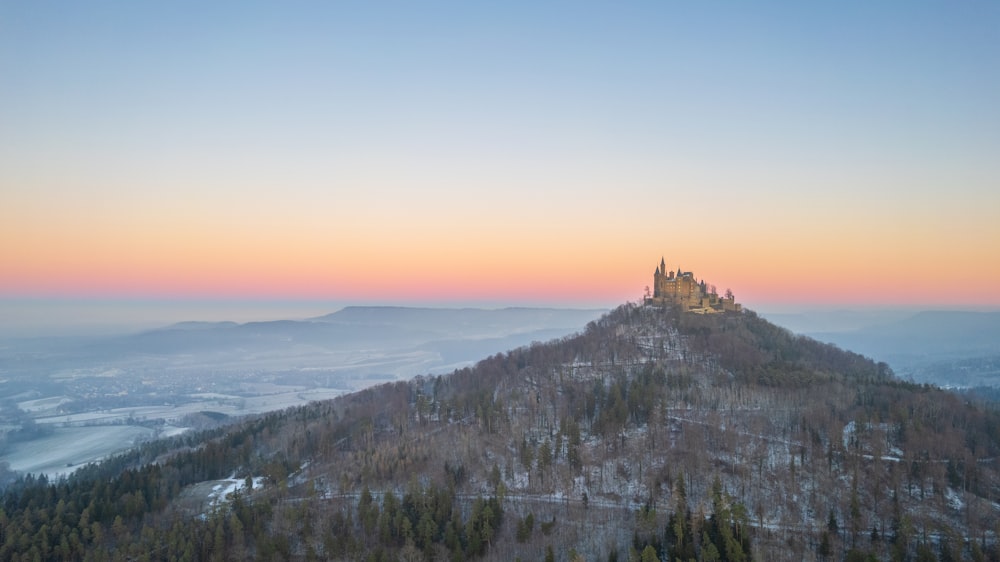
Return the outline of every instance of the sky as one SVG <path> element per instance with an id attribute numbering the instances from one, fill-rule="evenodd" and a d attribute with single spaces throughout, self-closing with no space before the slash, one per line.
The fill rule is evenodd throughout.
<path id="1" fill-rule="evenodd" d="M 720 287 L 751 307 L 841 306 L 1000 308 L 1000 2 L 792 2 L 50 2 L 0 2 L 0 300 L 24 308 L 53 302 L 292 301 L 355 303 L 488 303 L 607 306 L 640 299 L 661 259 Z"/>

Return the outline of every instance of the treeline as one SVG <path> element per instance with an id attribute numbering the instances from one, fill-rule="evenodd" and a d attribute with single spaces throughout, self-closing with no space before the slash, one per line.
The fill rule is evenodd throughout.
<path id="1" fill-rule="evenodd" d="M 326 554 L 336 557 L 360 558 L 362 554 L 368 553 L 367 560 L 397 560 L 401 558 L 415 559 L 411 553 L 418 552 L 428 559 L 436 559 L 440 555 L 452 560 L 463 560 L 483 555 L 493 542 L 502 524 L 504 511 L 497 496 L 475 498 L 469 516 L 464 520 L 453 489 L 431 486 L 425 488 L 412 486 L 400 500 L 392 491 L 384 493 L 380 506 L 366 486 L 362 491 L 355 515 L 345 514 L 340 525 L 334 525 L 334 534 L 330 538 L 336 546 L 327 549 Z M 359 529 L 348 523 L 353 519 L 360 522 Z"/>
<path id="2" fill-rule="evenodd" d="M 130 451 L 80 468 L 68 478 L 50 482 L 45 477 L 23 476 L 10 485 L 0 501 L 0 560 L 35 559 L 81 559 L 112 550 L 127 535 L 132 538 L 142 532 L 151 533 L 160 527 L 150 527 L 187 486 L 234 475 L 264 475 L 271 483 L 284 485 L 288 475 L 299 469 L 300 463 L 281 450 L 282 428 L 291 421 L 324 418 L 332 421 L 336 418 L 328 412 L 329 406 L 314 405 L 257 417 L 234 427 L 216 429 L 145 444 Z"/>
<path id="3" fill-rule="evenodd" d="M 150 512 L 137 520 L 127 504 L 110 522 L 102 522 L 99 514 L 92 517 L 89 507 L 76 514 L 74 504 L 60 502 L 51 516 L 43 511 L 23 512 L 13 520 L 0 510 L 0 532 L 4 541 L 1 560 L 83 560 L 96 562 L 130 560 L 238 561 L 243 560 L 363 560 L 373 562 L 434 559 L 467 560 L 483 555 L 491 545 L 503 522 L 503 509 L 497 497 L 475 498 L 466 517 L 453 491 L 432 486 L 427 488 L 412 488 L 401 498 L 387 491 L 378 502 L 366 487 L 355 503 L 325 501 L 313 495 L 293 498 L 284 493 L 249 494 L 237 491 L 229 501 L 196 517 L 174 510 L 158 516 Z M 24 532 L 30 523 L 34 532 Z"/>
<path id="4" fill-rule="evenodd" d="M 227 438 L 208 441 L 197 448 L 173 453 L 168 462 L 129 466 L 138 458 L 153 451 L 154 447 L 83 468 L 71 478 L 50 484 L 44 477 L 27 476 L 11 486 L 4 495 L 0 510 L 0 560 L 33 559 L 82 559 L 87 555 L 114 545 L 124 534 L 137 530 L 148 514 L 161 513 L 189 484 L 226 477 L 249 460 L 252 448 L 239 446 L 240 441 L 246 434 L 235 433 Z"/>
<path id="5" fill-rule="evenodd" d="M 720 480 L 716 477 L 712 486 L 712 514 L 706 517 L 704 513 L 694 516 L 688 504 L 685 488 L 684 479 L 680 478 L 676 483 L 675 495 L 676 505 L 664 528 L 658 530 L 655 509 L 649 502 L 637 513 L 637 527 L 630 550 L 629 559 L 644 562 L 672 561 L 745 562 L 754 559 L 751 547 L 749 514 L 745 506 L 737 502 L 724 491 Z"/>
<path id="6" fill-rule="evenodd" d="M 318 417 L 316 405 L 253 420 L 227 432 L 215 431 L 201 436 L 205 441 L 190 437 L 172 441 L 172 447 L 156 443 L 105 462 L 84 467 L 70 478 L 51 483 L 44 477 L 24 476 L 5 493 L 0 511 L 0 560 L 210 560 L 289 559 L 300 555 L 317 560 L 334 556 L 349 559 L 398 560 L 402 553 L 447 550 L 455 560 L 484 554 L 502 523 L 503 510 L 497 497 L 473 501 L 470 516 L 463 518 L 453 487 L 412 488 L 400 499 L 389 491 L 376 503 L 366 487 L 355 510 L 347 509 L 333 513 L 312 494 L 292 491 L 288 479 L 300 466 L 301 456 L 292 461 L 286 451 L 276 450 L 283 441 L 285 423 L 335 419 L 331 411 Z M 264 474 L 269 484 L 264 490 L 239 494 L 223 508 L 200 507 L 193 512 L 175 506 L 183 490 L 193 484 L 225 478 L 234 474 Z M 296 436 L 286 445 L 309 449 L 311 440 Z M 322 435 L 327 443 L 336 431 Z M 155 457 L 159 462 L 140 462 Z"/>

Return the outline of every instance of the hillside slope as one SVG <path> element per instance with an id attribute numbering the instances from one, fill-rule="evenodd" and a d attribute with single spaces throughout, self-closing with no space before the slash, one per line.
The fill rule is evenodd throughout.
<path id="1" fill-rule="evenodd" d="M 701 316 L 628 304 L 589 324 L 579 335 L 498 354 L 452 374 L 387 384 L 326 402 L 252 419 L 230 429 L 153 444 L 99 466 L 88 467 L 58 486 L 25 481 L 4 496 L 2 560 L 36 549 L 44 558 L 145 559 L 516 559 L 641 559 L 798 560 L 815 558 L 946 559 L 996 555 L 1000 488 L 1000 416 L 962 403 L 953 394 L 896 380 L 887 366 L 780 329 L 751 313 Z M 225 478 L 256 483 L 218 504 L 205 493 L 206 482 Z"/>

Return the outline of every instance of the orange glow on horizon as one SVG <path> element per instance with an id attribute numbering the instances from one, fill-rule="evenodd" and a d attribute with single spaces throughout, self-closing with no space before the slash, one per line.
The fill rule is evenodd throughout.
<path id="1" fill-rule="evenodd" d="M 0 296 L 315 298 L 356 300 L 495 301 L 613 304 L 640 299 L 662 255 L 670 269 L 680 267 L 722 290 L 730 288 L 742 303 L 1000 306 L 1000 260 L 983 259 L 991 239 L 979 236 L 980 245 L 954 243 L 979 232 L 975 220 L 967 230 L 952 228 L 950 239 L 906 225 L 835 228 L 818 218 L 812 223 L 798 217 L 792 225 L 763 217 L 752 220 L 736 213 L 723 229 L 703 230 L 696 217 L 664 233 L 654 212 L 625 208 L 620 215 L 578 223 L 507 221 L 503 213 L 464 216 L 443 221 L 425 221 L 400 214 L 366 221 L 358 217 L 330 219 L 319 213 L 291 219 L 263 214 L 215 221 L 211 213 L 183 209 L 94 217 L 61 209 L 45 223 L 6 210 L 0 218 Z M 939 264 L 948 264 L 948 271 L 936 271 Z"/>
<path id="2" fill-rule="evenodd" d="M 97 263 L 69 277 L 51 264 L 4 277 L 2 292 L 8 295 L 47 296 L 139 297 L 302 298 L 386 301 L 485 301 L 598 303 L 605 305 L 640 299 L 645 287 L 651 284 L 653 267 L 636 268 L 629 264 L 580 264 L 526 259 L 519 263 L 501 262 L 464 268 L 450 262 L 428 263 L 418 270 L 412 260 L 402 260 L 396 265 L 387 260 L 364 264 L 368 267 L 338 268 L 336 264 L 315 267 L 295 261 L 280 267 L 271 262 L 205 265 L 198 260 L 195 265 L 158 263 L 156 267 Z M 900 283 L 889 274 L 875 275 L 811 276 L 809 272 L 788 268 L 784 274 L 776 274 L 776 270 L 741 272 L 732 267 L 703 268 L 680 266 L 722 291 L 732 289 L 740 303 L 768 303 L 891 306 L 921 303 L 928 305 L 990 306 L 1000 302 L 1000 289 L 975 279 L 955 277 L 950 284 L 957 290 L 941 299 L 939 278 L 913 279 L 922 282 Z"/>
<path id="3" fill-rule="evenodd" d="M 97 9 L 86 3 L 16 2 L 16 33 L 0 34 L 0 297 L 312 299 L 398 301 L 477 301 L 612 305 L 641 299 L 661 258 L 724 290 L 730 288 L 741 303 L 1000 308 L 1000 174 L 994 93 L 1000 84 L 995 43 L 983 40 L 996 26 L 995 7 L 957 10 L 863 3 L 861 9 L 765 8 L 749 3 L 692 3 L 681 11 L 670 3 L 541 10 L 480 2 L 461 10 L 400 2 L 390 20 L 370 2 L 290 11 L 269 2 L 240 9 L 239 17 L 193 17 L 168 2 L 136 2 L 131 10 Z M 851 37 L 851 48 L 830 48 L 831 37 Z M 889 41 L 881 30 L 890 23 L 897 29 Z"/>

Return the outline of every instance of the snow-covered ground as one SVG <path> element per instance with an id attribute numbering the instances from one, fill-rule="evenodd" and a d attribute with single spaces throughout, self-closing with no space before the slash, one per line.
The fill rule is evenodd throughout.
<path id="1" fill-rule="evenodd" d="M 9 462 L 12 470 L 45 475 L 50 478 L 69 474 L 80 466 L 100 459 L 130 447 L 138 440 L 144 440 L 153 436 L 153 430 L 144 427 L 124 425 L 105 425 L 88 427 L 56 427 L 51 435 L 30 441 L 11 444 L 8 450 L 1 456 L 0 460 Z"/>
<path id="2" fill-rule="evenodd" d="M 231 477 L 226 479 L 215 481 L 213 482 L 211 491 L 208 495 L 209 505 L 215 506 L 227 501 L 230 495 L 238 491 L 246 490 L 246 479 Z M 252 477 L 252 489 L 257 489 L 263 486 L 266 479 L 265 477 Z"/>
<path id="3" fill-rule="evenodd" d="M 118 408 L 91 412 L 35 418 L 37 424 L 81 424 L 126 422 L 130 419 L 143 420 L 163 419 L 169 423 L 179 421 L 186 415 L 204 411 L 211 411 L 236 416 L 279 410 L 311 402 L 335 398 L 346 391 L 340 389 L 285 386 L 271 394 L 246 397 L 213 393 L 209 399 L 202 395 L 191 395 L 195 399 L 190 402 L 174 405 L 161 405 Z"/>
<path id="4" fill-rule="evenodd" d="M 283 409 L 316 401 L 330 399 L 343 394 L 344 390 L 327 388 L 310 388 L 274 385 L 270 394 L 249 397 L 214 394 L 181 404 L 119 408 L 92 412 L 41 417 L 35 419 L 36 423 L 48 425 L 54 430 L 51 435 L 30 441 L 15 443 L 0 457 L 0 461 L 8 461 L 12 470 L 46 475 L 51 478 L 69 474 L 79 467 L 132 447 L 138 442 L 157 437 L 168 437 L 181 434 L 189 429 L 182 424 L 184 416 L 204 411 L 220 412 L 234 417 Z M 40 411 L 54 408 L 64 397 L 49 397 L 23 402 L 20 406 Z M 163 419 L 166 423 L 157 432 L 150 428 L 130 423 L 136 420 L 152 420 Z"/>
<path id="5" fill-rule="evenodd" d="M 33 413 L 41 412 L 47 410 L 54 409 L 63 404 L 71 401 L 68 397 L 62 396 L 53 396 L 44 398 L 24 401 L 17 404 L 18 408 L 23 411 Z"/>

